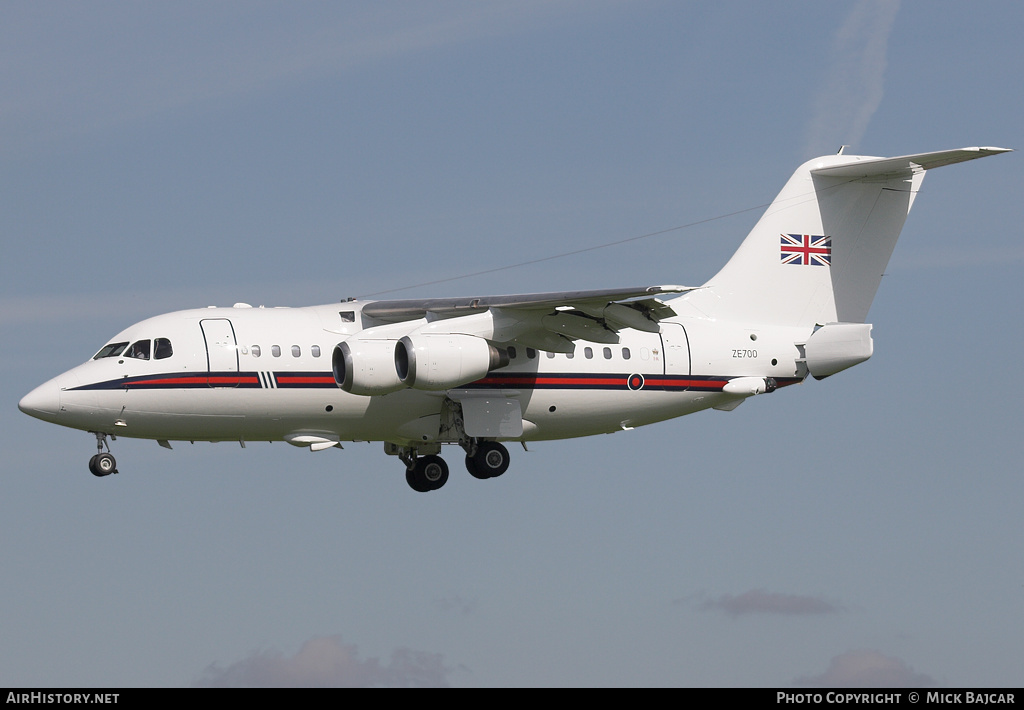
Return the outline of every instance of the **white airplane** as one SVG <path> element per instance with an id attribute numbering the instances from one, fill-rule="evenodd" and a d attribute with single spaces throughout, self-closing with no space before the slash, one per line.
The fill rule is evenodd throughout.
<path id="1" fill-rule="evenodd" d="M 424 493 L 444 486 L 450 470 L 439 454 L 444 443 L 462 447 L 468 472 L 480 480 L 500 476 L 509 466 L 509 454 L 502 442 L 551 440 L 615 432 L 707 409 L 732 410 L 749 398 L 813 377 L 824 378 L 867 360 L 873 353 L 872 326 L 864 320 L 926 170 L 1008 151 L 976 147 L 890 158 L 836 154 L 802 164 L 722 270 L 701 287 L 668 286 L 446 299 L 358 301 L 301 308 L 253 308 L 245 304 L 180 311 L 144 320 L 117 334 L 90 360 L 37 387 L 20 401 L 19 409 L 35 418 L 95 434 L 98 452 L 88 465 L 96 477 L 118 472 L 107 441 L 119 436 L 152 439 L 168 449 L 171 441 L 282 441 L 318 451 L 349 441 L 383 441 L 385 453 L 401 458 L 410 487 Z"/>

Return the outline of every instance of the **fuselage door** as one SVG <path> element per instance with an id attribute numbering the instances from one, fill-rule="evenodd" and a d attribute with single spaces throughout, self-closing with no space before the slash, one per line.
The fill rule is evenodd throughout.
<path id="1" fill-rule="evenodd" d="M 664 356 L 664 375 L 683 375 L 688 377 L 690 373 L 690 357 L 688 339 L 682 324 L 662 321 L 661 326 L 661 334 Z"/>
<path id="2" fill-rule="evenodd" d="M 206 344 L 209 376 L 208 383 L 211 387 L 234 387 L 238 385 L 238 377 L 239 365 L 237 344 L 232 324 L 228 319 L 205 319 L 200 321 Z"/>

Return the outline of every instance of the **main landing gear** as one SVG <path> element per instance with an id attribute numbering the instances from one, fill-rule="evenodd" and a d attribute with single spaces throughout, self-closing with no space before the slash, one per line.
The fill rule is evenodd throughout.
<path id="1" fill-rule="evenodd" d="M 510 462 L 509 452 L 502 444 L 492 441 L 482 441 L 473 446 L 467 447 L 467 454 L 465 460 L 466 467 L 470 474 L 479 480 L 497 477 L 501 475 L 508 469 Z"/>
<path id="2" fill-rule="evenodd" d="M 437 454 L 418 455 L 418 451 L 411 447 L 395 447 L 389 450 L 386 446 L 389 453 L 395 453 L 406 465 L 406 481 L 411 488 L 418 492 L 427 492 L 437 490 L 445 484 L 449 477 L 449 469 L 447 463 Z M 465 464 L 470 474 L 477 479 L 495 478 L 501 475 L 509 468 L 510 458 L 507 448 L 499 442 L 473 440 L 462 444 L 466 451 Z M 441 446 L 435 445 L 438 452 Z"/>
<path id="3" fill-rule="evenodd" d="M 92 474 L 98 477 L 103 477 L 112 474 L 118 473 L 116 466 L 116 460 L 110 452 L 109 444 L 107 442 L 107 434 L 98 432 L 93 432 L 97 441 L 97 454 L 92 457 L 89 462 L 89 469 Z"/>

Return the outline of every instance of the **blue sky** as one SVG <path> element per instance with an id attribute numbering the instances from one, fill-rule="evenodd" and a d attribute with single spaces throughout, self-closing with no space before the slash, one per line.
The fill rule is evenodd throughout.
<path id="1" fill-rule="evenodd" d="M 153 442 L 118 440 L 119 476 L 95 480 L 85 468 L 94 440 L 21 415 L 16 401 L 35 385 L 81 362 L 127 324 L 165 311 L 232 302 L 298 306 L 385 291 L 394 298 L 704 282 L 727 259 L 760 214 L 755 210 L 616 246 L 461 280 L 415 286 L 678 227 L 768 203 L 800 162 L 845 144 L 863 154 L 894 155 L 975 145 L 1024 148 L 1020 83 L 1024 10 L 1014 2 L 693 3 L 596 1 L 495 3 L 5 3 L 0 33 L 0 310 L 5 494 L 0 506 L 0 686 L 185 686 L 197 684 L 703 685 L 926 684 L 957 686 L 1019 686 L 1024 655 L 1020 463 L 1022 330 L 1021 157 L 1012 154 L 929 172 L 872 309 L 876 355 L 851 371 L 750 402 L 731 413 L 713 411 L 617 435 L 532 445 L 501 479 L 483 483 L 456 474 L 438 495 L 415 495 L 378 443 L 313 454 L 281 444 L 156 446 Z"/>

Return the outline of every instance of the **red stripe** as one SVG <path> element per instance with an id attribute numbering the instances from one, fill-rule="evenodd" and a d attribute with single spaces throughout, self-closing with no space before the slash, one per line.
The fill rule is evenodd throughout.
<path id="1" fill-rule="evenodd" d="M 191 376 L 189 377 L 181 377 L 131 381 L 126 383 L 127 387 L 143 385 L 175 385 L 198 384 L 209 384 L 214 383 L 218 384 L 233 383 L 241 384 L 242 383 L 249 384 L 256 383 L 257 379 L 253 377 L 221 377 Z"/>
<path id="2" fill-rule="evenodd" d="M 278 384 L 335 384 L 334 377 L 288 376 L 278 375 L 276 378 Z"/>
<path id="3" fill-rule="evenodd" d="M 167 378 L 147 380 L 138 380 L 127 383 L 128 386 L 139 385 L 185 384 L 207 384 L 208 377 L 185 377 Z"/>
<path id="4" fill-rule="evenodd" d="M 255 383 L 257 378 L 247 377 L 209 377 L 207 381 L 211 384 L 228 384 Z"/>
<path id="5" fill-rule="evenodd" d="M 487 377 L 477 381 L 478 384 L 531 385 L 587 385 L 591 386 L 606 385 L 620 385 L 624 384 L 623 378 L 586 378 L 564 377 L 526 377 L 522 378 L 512 377 Z"/>

